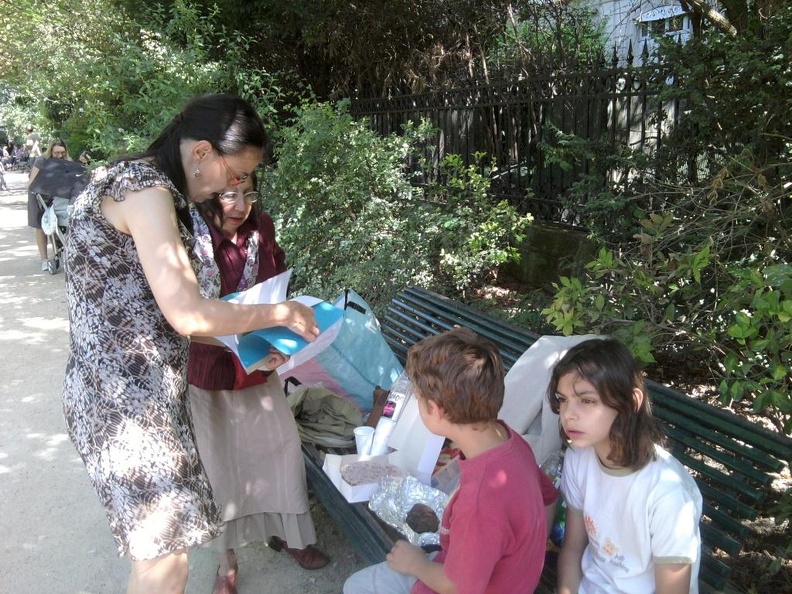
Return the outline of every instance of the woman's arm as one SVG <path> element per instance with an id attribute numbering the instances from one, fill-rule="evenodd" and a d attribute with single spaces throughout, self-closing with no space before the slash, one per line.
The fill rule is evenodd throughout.
<path id="1" fill-rule="evenodd" d="M 40 170 L 38 166 L 33 166 L 30 171 L 29 176 L 28 185 L 30 186 L 35 178 L 38 174 Z"/>
<path id="2" fill-rule="evenodd" d="M 588 544 L 588 539 L 585 529 L 583 514 L 567 507 L 564 541 L 558 560 L 558 575 L 557 594 L 577 594 L 582 578 L 582 558 L 585 548 Z"/>
<path id="3" fill-rule="evenodd" d="M 124 201 L 116 201 L 109 197 L 104 199 L 101 206 L 103 214 L 111 224 L 134 239 L 142 267 L 158 305 L 166 318 L 176 331 L 183 335 L 204 336 L 230 335 L 254 329 L 284 325 L 311 342 L 318 333 L 312 308 L 292 301 L 271 305 L 238 305 L 219 300 L 205 299 L 200 295 L 198 283 L 178 231 L 177 218 L 171 193 L 159 186 L 136 192 L 128 192 Z"/>

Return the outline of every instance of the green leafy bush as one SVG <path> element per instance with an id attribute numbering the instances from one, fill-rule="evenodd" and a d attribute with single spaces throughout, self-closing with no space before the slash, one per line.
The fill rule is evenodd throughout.
<path id="1" fill-rule="evenodd" d="M 725 343 L 722 364 L 723 377 L 720 388 L 724 403 L 752 396 L 755 410 L 771 409 L 777 411 L 782 418 L 786 419 L 785 429 L 792 428 L 792 312 L 792 264 L 772 264 L 753 269 L 734 267 L 731 272 L 734 282 L 724 297 L 724 308 L 734 312 L 728 322 L 726 332 L 731 340 Z"/>
<path id="2" fill-rule="evenodd" d="M 671 37 L 661 40 L 660 66 L 657 79 L 661 84 L 661 102 L 681 100 L 684 116 L 660 147 L 661 169 L 666 181 L 683 180 L 706 180 L 717 174 L 729 161 L 746 150 L 750 151 L 759 168 L 780 164 L 778 157 L 787 150 L 784 145 L 792 135 L 792 123 L 788 115 L 792 99 L 792 57 L 790 53 L 792 34 L 792 3 L 779 3 L 776 10 L 756 10 L 751 12 L 751 24 L 736 37 L 726 37 L 711 28 L 684 44 L 677 44 Z M 771 179 L 776 175 L 772 168 L 763 172 Z M 675 84 L 664 84 L 672 79 Z"/>
<path id="3" fill-rule="evenodd" d="M 441 180 L 421 190 L 412 186 L 404 165 L 410 159 L 416 159 L 430 129 L 426 124 L 406 127 L 403 137 L 394 135 L 382 138 L 349 115 L 344 104 L 311 103 L 303 106 L 294 124 L 282 130 L 282 143 L 276 151 L 277 165 L 264 176 L 266 206 L 276 220 L 279 240 L 295 269 L 295 290 L 330 299 L 346 288 L 355 288 L 376 308 L 382 308 L 397 290 L 409 284 L 457 293 L 476 285 L 496 266 L 517 254 L 509 241 L 520 237 L 519 231 L 530 221 L 504 202 L 493 201 L 487 194 L 489 169 L 485 167 L 463 165 L 457 156 L 450 156 L 441 165 Z"/>
<path id="4" fill-rule="evenodd" d="M 667 134 L 650 161 L 640 154 L 608 149 L 608 143 L 551 135 L 550 158 L 561 165 L 586 157 L 594 160 L 593 177 L 582 177 L 567 198 L 602 249 L 579 278 L 562 278 L 550 305 L 543 310 L 548 321 L 561 332 L 599 331 L 618 335 L 632 345 L 636 355 L 646 363 L 659 362 L 676 373 L 676 381 L 713 385 L 724 404 L 749 405 L 755 412 L 765 414 L 780 431 L 792 431 L 792 287 L 790 277 L 792 202 L 792 125 L 787 114 L 792 100 L 792 69 L 789 41 L 792 30 L 792 6 L 788 2 L 769 18 L 756 21 L 732 38 L 709 31 L 683 45 L 662 41 L 657 63 L 651 66 L 660 89 L 658 100 L 663 108 L 678 101 L 681 119 Z M 602 187 L 602 170 L 621 172 L 621 184 Z"/>
<path id="5" fill-rule="evenodd" d="M 550 323 L 563 334 L 585 331 L 611 333 L 626 341 L 640 360 L 651 364 L 659 355 L 679 370 L 702 374 L 720 388 L 723 403 L 746 400 L 756 412 L 765 412 L 780 430 L 792 430 L 792 266 L 788 263 L 792 250 L 788 219 L 789 193 L 785 182 L 770 186 L 765 175 L 753 165 L 747 154 L 714 176 L 706 186 L 657 187 L 657 192 L 674 193 L 676 209 L 647 214 L 635 221 L 636 232 L 631 242 L 608 243 L 607 238 L 598 238 L 602 245 L 595 260 L 587 264 L 584 277 L 560 279 L 552 302 L 543 312 Z"/>

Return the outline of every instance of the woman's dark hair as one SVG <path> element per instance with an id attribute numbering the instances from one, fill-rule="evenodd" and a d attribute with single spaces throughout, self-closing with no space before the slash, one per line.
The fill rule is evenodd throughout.
<path id="1" fill-rule="evenodd" d="M 208 141 L 220 155 L 235 155 L 250 147 L 264 150 L 270 143 L 259 115 L 250 103 L 235 95 L 223 94 L 202 95 L 193 99 L 176 115 L 144 153 L 122 158 L 121 160 L 152 158 L 157 166 L 173 183 L 178 190 L 186 196 L 187 183 L 181 156 L 181 142 L 186 139 Z M 190 230 L 192 225 L 189 213 L 186 208 L 176 214 Z"/>
<path id="2" fill-rule="evenodd" d="M 559 414 L 560 404 L 556 396 L 559 382 L 564 375 L 573 374 L 591 384 L 595 389 L 603 404 L 617 411 L 617 416 L 610 429 L 611 452 L 608 459 L 618 466 L 638 470 L 655 458 L 655 444 L 663 444 L 664 437 L 653 414 L 642 374 L 633 356 L 624 344 L 613 338 L 587 340 L 572 347 L 554 367 L 546 394 L 553 412 Z M 634 395 L 634 389 L 641 390 L 643 397 L 637 409 Z M 561 427 L 562 440 L 568 439 Z"/>
<path id="3" fill-rule="evenodd" d="M 157 165 L 169 178 L 180 192 L 186 195 L 186 175 L 182 165 L 180 145 L 183 139 L 207 140 L 220 155 L 235 155 L 250 147 L 254 147 L 263 150 L 268 144 L 268 138 L 260 118 L 253 106 L 241 98 L 233 95 L 217 94 L 201 96 L 193 99 L 172 120 L 141 157 L 153 157 Z"/>
<path id="4" fill-rule="evenodd" d="M 207 223 L 216 227 L 222 227 L 224 220 L 224 214 L 222 204 L 219 195 L 215 194 L 212 198 L 195 204 L 194 205 L 201 214 Z M 251 211 L 248 218 L 258 219 L 262 213 L 262 207 L 259 200 L 253 203 Z M 250 175 L 250 179 L 252 184 L 252 190 L 259 191 L 258 173 L 254 170 Z M 214 222 L 219 220 L 219 226 Z"/>

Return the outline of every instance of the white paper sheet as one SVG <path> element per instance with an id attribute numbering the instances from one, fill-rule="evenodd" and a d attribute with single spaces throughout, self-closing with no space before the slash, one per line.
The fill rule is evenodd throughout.
<path id="1" fill-rule="evenodd" d="M 412 397 L 407 399 L 402 412 L 390 436 L 388 446 L 396 450 L 390 454 L 390 461 L 401 468 L 405 469 L 423 483 L 429 485 L 431 481 L 431 477 L 444 442 L 446 438 L 431 433 L 421 419 L 416 398 Z"/>

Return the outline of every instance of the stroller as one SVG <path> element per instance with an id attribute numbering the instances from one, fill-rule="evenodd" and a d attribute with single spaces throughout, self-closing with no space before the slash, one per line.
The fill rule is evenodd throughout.
<path id="1" fill-rule="evenodd" d="M 42 230 L 47 236 L 55 255 L 47 260 L 47 268 L 50 274 L 56 274 L 60 268 L 62 252 L 67 240 L 69 220 L 72 200 L 81 192 L 86 183 L 86 175 L 82 164 L 62 159 L 55 159 L 49 158 L 40 163 L 40 170 L 29 187 L 29 191 L 34 193 L 39 205 L 43 210 L 41 225 Z"/>
<path id="2" fill-rule="evenodd" d="M 47 269 L 51 275 L 56 274 L 60 268 L 62 251 L 66 243 L 68 231 L 68 223 L 72 208 L 69 198 L 54 197 L 48 206 L 43 196 L 38 192 L 35 197 L 44 212 L 41 222 L 41 227 L 53 249 L 53 256 L 47 260 Z"/>

